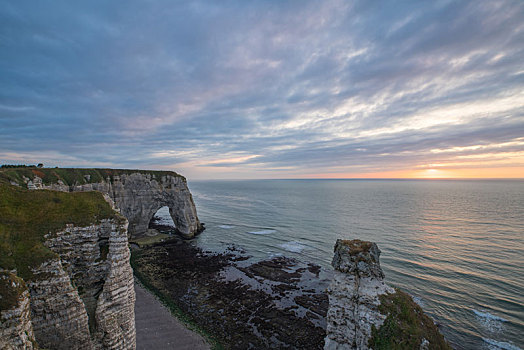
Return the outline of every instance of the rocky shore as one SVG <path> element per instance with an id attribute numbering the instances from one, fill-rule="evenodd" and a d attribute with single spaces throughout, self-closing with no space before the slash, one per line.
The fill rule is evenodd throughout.
<path id="1" fill-rule="evenodd" d="M 206 252 L 186 241 L 176 238 L 169 241 L 159 243 L 133 251 L 132 262 L 136 275 L 149 286 L 174 302 L 195 323 L 207 331 L 225 347 L 233 349 L 268 348 L 323 349 L 324 343 L 328 297 L 325 291 L 329 281 L 319 279 L 320 266 L 310 264 L 306 264 L 284 257 L 276 257 L 272 259 L 255 262 L 242 251 L 232 246 L 223 253 Z"/>

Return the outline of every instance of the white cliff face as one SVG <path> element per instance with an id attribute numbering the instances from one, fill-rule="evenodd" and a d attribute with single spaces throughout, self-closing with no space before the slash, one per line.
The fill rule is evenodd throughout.
<path id="1" fill-rule="evenodd" d="M 0 349 L 5 350 L 25 349 L 30 350 L 34 349 L 35 340 L 31 320 L 31 316 L 29 292 L 23 280 L 17 277 L 12 273 L 8 271 L 0 271 L 0 283 L 5 287 L 10 288 L 11 292 L 15 292 L 14 299 L 14 305 L 0 311 Z"/>
<path id="2" fill-rule="evenodd" d="M 388 293 L 394 293 L 393 289 L 384 282 L 384 275 L 380 267 L 379 259 L 380 251 L 375 243 L 358 241 L 347 241 L 337 240 L 335 247 L 335 254 L 332 264 L 335 269 L 333 280 L 328 290 L 329 302 L 325 346 L 325 350 L 340 349 L 368 349 L 368 343 L 371 336 L 372 324 L 378 329 L 387 317 L 378 311 L 380 303 L 379 296 Z"/>
<path id="3" fill-rule="evenodd" d="M 70 225 L 64 230 L 52 235 L 44 244 L 58 254 L 68 279 L 73 282 L 76 288 L 72 294 L 81 301 L 83 309 L 76 319 L 85 320 L 86 331 L 81 332 L 91 338 L 74 348 L 101 349 L 135 349 L 135 333 L 134 310 L 135 297 L 132 271 L 129 261 L 130 256 L 127 237 L 127 221 L 113 220 L 103 220 L 98 224 L 85 227 L 77 227 Z M 61 306 L 61 310 L 71 310 L 75 307 Z M 47 324 L 48 333 L 53 332 Z M 40 344 L 41 337 L 37 335 L 37 340 Z"/>
<path id="4" fill-rule="evenodd" d="M 43 263 L 33 271 L 36 278 L 28 282 L 30 292 L 31 318 L 36 340 L 40 348 L 59 349 L 93 349 L 89 332 L 88 319 L 85 307 L 76 290 L 71 283 L 71 279 L 64 270 L 62 263 L 58 259 Z"/>
<path id="5" fill-rule="evenodd" d="M 171 175 L 168 171 L 163 175 L 135 172 L 137 173 L 114 175 L 112 178 L 108 177 L 105 181 L 85 184 L 68 186 L 61 181 L 48 185 L 42 184 L 42 179 L 36 176 L 31 180 L 26 177 L 26 183 L 33 189 L 48 189 L 67 192 L 72 191 L 91 191 L 95 190 L 101 192 L 109 197 L 118 211 L 129 220 L 129 232 L 132 237 L 142 235 L 147 231 L 150 220 L 159 208 L 164 206 L 168 207 L 178 233 L 185 237 L 190 238 L 202 231 L 203 227 L 199 221 L 192 196 L 183 177 Z"/>
<path id="6" fill-rule="evenodd" d="M 127 221 L 123 218 L 103 220 L 99 223 L 84 227 L 68 225 L 65 230 L 46 236 L 45 245 L 57 254 L 57 258 L 46 261 L 33 270 L 33 277 L 26 282 L 27 286 L 15 306 L 1 312 L 2 322 L 0 328 L 0 349 L 32 349 L 34 341 L 40 348 L 57 349 L 136 349 L 136 340 L 134 311 L 135 297 L 133 275 L 129 260 L 130 256 L 127 237 Z M 10 293 L 18 290 L 9 285 Z"/>

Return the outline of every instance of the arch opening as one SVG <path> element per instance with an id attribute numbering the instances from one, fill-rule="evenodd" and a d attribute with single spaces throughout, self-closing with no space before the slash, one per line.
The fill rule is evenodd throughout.
<path id="1" fill-rule="evenodd" d="M 156 211 L 151 218 L 149 222 L 148 230 L 151 233 L 176 234 L 176 226 L 171 216 L 170 211 L 168 206 L 163 206 Z"/>

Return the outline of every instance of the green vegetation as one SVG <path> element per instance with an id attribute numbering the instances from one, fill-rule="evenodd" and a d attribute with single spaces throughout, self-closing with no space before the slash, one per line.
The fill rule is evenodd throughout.
<path id="1" fill-rule="evenodd" d="M 7 271 L 0 271 L 0 311 L 10 309 L 16 306 L 20 297 L 27 288 L 24 281 L 20 278 L 13 274 Z"/>
<path id="2" fill-rule="evenodd" d="M 36 176 L 40 177 L 45 185 L 56 183 L 60 180 L 66 185 L 70 186 L 101 182 L 109 178 L 112 182 L 115 176 L 119 176 L 125 174 L 139 173 L 149 175 L 156 179 L 160 179 L 163 175 L 169 175 L 179 177 L 185 181 L 184 177 L 174 172 L 170 171 L 137 170 L 129 169 L 97 169 L 65 168 L 40 168 L 36 166 L 12 166 L 9 165 L 0 167 L 0 183 L 15 183 L 21 186 L 26 187 L 24 177 L 32 179 Z"/>
<path id="3" fill-rule="evenodd" d="M 57 255 L 43 245 L 45 235 L 65 228 L 66 224 L 73 224 L 77 226 L 87 226 L 98 222 L 103 219 L 116 218 L 124 219 L 111 208 L 100 192 L 79 192 L 71 193 L 43 190 L 29 190 L 0 183 L 0 268 L 9 270 L 16 269 L 19 276 L 26 280 L 34 277 L 30 269 Z"/>
<path id="4" fill-rule="evenodd" d="M 4 164 L 0 166 L 0 168 L 23 168 L 32 167 L 36 167 L 35 165 L 31 165 L 17 164 Z"/>
<path id="5" fill-rule="evenodd" d="M 134 239 L 129 243 L 134 243 L 138 245 L 140 247 L 144 247 L 157 243 L 167 240 L 172 239 L 173 235 L 166 234 L 162 233 L 158 233 L 158 234 L 151 236 L 146 236 L 139 238 Z"/>
<path id="6" fill-rule="evenodd" d="M 190 315 L 184 313 L 181 309 L 170 297 L 168 292 L 156 287 L 141 271 L 139 262 L 141 253 L 135 250 L 131 255 L 130 262 L 135 276 L 143 287 L 150 291 L 154 295 L 169 309 L 171 313 L 189 329 L 203 336 L 210 344 L 213 350 L 222 350 L 226 348 L 214 337 L 197 324 Z"/>
<path id="7" fill-rule="evenodd" d="M 429 349 L 443 349 L 450 350 L 452 349 L 446 341 L 434 323 L 412 299 L 409 295 L 396 288 L 395 293 L 380 296 L 381 305 L 379 307 L 379 311 L 388 317 L 379 329 L 372 325 L 372 336 L 369 341 L 369 346 L 376 350 L 387 350 L 420 349 L 420 345 L 425 338 L 429 343 Z"/>
<path id="8" fill-rule="evenodd" d="M 355 255 L 364 252 L 368 252 L 372 246 L 372 242 L 359 240 L 360 239 L 356 239 L 354 240 L 340 240 L 341 243 L 349 248 L 349 252 L 351 255 Z"/>

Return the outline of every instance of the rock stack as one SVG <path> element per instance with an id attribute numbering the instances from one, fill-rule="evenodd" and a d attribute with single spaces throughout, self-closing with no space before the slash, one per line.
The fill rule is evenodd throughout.
<path id="1" fill-rule="evenodd" d="M 328 350 L 339 349 L 389 349 L 393 348 L 412 349 L 451 349 L 431 319 L 425 315 L 420 307 L 414 303 L 410 296 L 400 290 L 392 288 L 385 283 L 384 275 L 379 262 L 380 251 L 375 243 L 358 240 L 337 240 L 334 250 L 335 254 L 332 263 L 335 270 L 332 282 L 328 290 L 329 304 L 325 345 L 324 349 Z"/>

